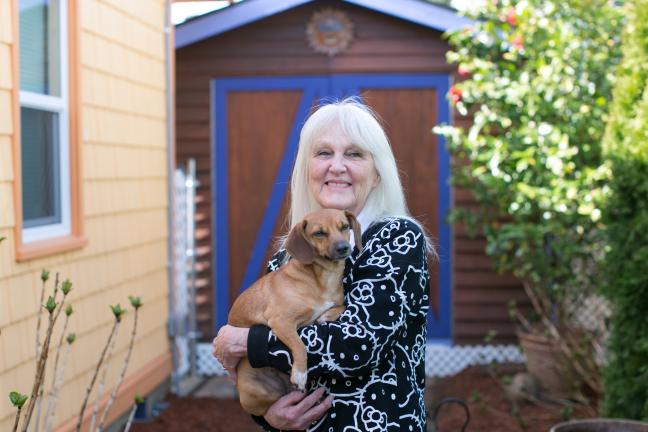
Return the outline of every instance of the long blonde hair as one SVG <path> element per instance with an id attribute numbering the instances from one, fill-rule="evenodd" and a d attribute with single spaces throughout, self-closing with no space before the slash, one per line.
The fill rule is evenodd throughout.
<path id="1" fill-rule="evenodd" d="M 370 192 L 363 210 L 366 219 L 372 221 L 384 216 L 411 217 L 407 208 L 403 191 L 394 156 L 387 137 L 374 112 L 355 97 L 351 97 L 340 101 L 322 105 L 308 118 L 301 131 L 298 151 L 291 179 L 290 227 L 301 220 L 307 214 L 320 208 L 310 192 L 308 185 L 308 168 L 314 141 L 323 131 L 334 123 L 338 123 L 354 144 L 371 154 L 375 168 L 380 180 L 377 186 Z"/>
<path id="2" fill-rule="evenodd" d="M 326 128 L 337 122 L 353 143 L 371 154 L 380 181 L 370 193 L 362 210 L 363 220 L 371 222 L 386 218 L 395 217 L 408 219 L 420 227 L 425 237 L 425 243 L 429 254 L 436 257 L 436 252 L 430 239 L 421 223 L 411 216 L 407 207 L 401 181 L 395 159 L 388 139 L 373 110 L 361 102 L 358 97 L 351 97 L 338 101 L 324 104 L 311 114 L 301 130 L 298 150 L 291 178 L 291 203 L 289 217 L 290 224 L 289 229 L 302 220 L 307 214 L 321 208 L 312 195 L 308 186 L 309 173 L 308 169 L 314 142 Z M 287 236 L 280 239 L 280 245 L 284 243 Z"/>

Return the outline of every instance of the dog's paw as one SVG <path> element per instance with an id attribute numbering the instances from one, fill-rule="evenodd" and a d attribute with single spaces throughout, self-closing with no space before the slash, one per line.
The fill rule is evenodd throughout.
<path id="1" fill-rule="evenodd" d="M 307 373 L 305 372 L 301 372 L 294 370 L 293 370 L 291 374 L 291 382 L 300 390 L 305 390 L 307 378 Z"/>

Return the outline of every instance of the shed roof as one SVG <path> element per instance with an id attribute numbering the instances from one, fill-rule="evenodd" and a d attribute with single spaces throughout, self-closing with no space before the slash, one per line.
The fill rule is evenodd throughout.
<path id="1" fill-rule="evenodd" d="M 259 20 L 311 2 L 316 0 L 246 0 L 223 9 L 218 10 L 185 22 L 176 26 L 175 37 L 175 48 L 181 48 Z M 459 15 L 453 10 L 421 0 L 341 0 L 347 3 L 363 7 L 420 25 L 441 31 L 452 30 L 470 25 L 473 21 Z"/>

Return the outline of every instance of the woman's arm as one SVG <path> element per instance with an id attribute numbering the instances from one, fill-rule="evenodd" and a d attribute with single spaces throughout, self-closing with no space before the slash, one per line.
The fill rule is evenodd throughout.
<path id="1" fill-rule="evenodd" d="M 308 351 L 309 380 L 324 374 L 337 378 L 362 375 L 370 372 L 391 350 L 399 333 L 408 330 L 406 324 L 416 318 L 424 324 L 429 302 L 428 297 L 429 290 L 425 238 L 420 228 L 412 222 L 404 219 L 394 219 L 378 228 L 369 238 L 362 252 L 356 258 L 352 265 L 353 270 L 346 276 L 345 285 L 348 289 L 345 301 L 346 310 L 337 321 L 306 326 L 298 331 Z M 254 327 L 248 337 L 248 356 L 253 366 L 258 367 L 271 366 L 289 373 L 291 367 L 289 349 L 265 327 Z"/>

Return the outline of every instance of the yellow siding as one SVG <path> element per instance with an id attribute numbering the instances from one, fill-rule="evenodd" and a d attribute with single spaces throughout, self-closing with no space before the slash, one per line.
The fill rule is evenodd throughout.
<path id="1" fill-rule="evenodd" d="M 11 3 L 9 0 L 0 0 L 0 42 L 5 42 L 10 44 L 13 38 L 12 35 L 13 28 L 11 20 L 12 16 Z M 0 67 L 3 73 L 9 68 L 10 63 L 0 63 Z"/>
<path id="2" fill-rule="evenodd" d="M 13 236 L 14 219 L 12 134 L 13 128 L 12 89 L 18 85 L 12 71 L 13 24 L 10 0 L 0 0 L 0 236 L 8 237 L 0 246 L 0 383 L 1 397 L 10 390 L 30 391 L 33 375 L 35 347 L 35 332 L 40 291 L 40 270 L 46 268 L 60 272 L 62 278 L 70 278 L 75 285 L 69 299 L 75 310 L 68 329 L 78 335 L 70 353 L 65 383 L 55 422 L 60 423 L 76 415 L 99 355 L 114 320 L 107 305 L 120 303 L 130 309 L 123 321 L 108 375 L 108 383 L 115 383 L 126 354 L 134 316 L 127 299 L 128 295 L 141 296 L 144 304 L 140 312 L 138 337 L 127 376 L 133 374 L 169 351 L 166 330 L 167 308 L 167 156 L 165 78 L 164 2 L 152 0 L 78 0 L 79 26 L 79 54 L 80 128 L 83 192 L 82 198 L 84 231 L 88 243 L 83 249 L 16 263 Z M 0 403 L 0 430 L 11 430 L 14 413 L 9 404 Z M 58 341 L 64 316 L 53 340 Z"/>

